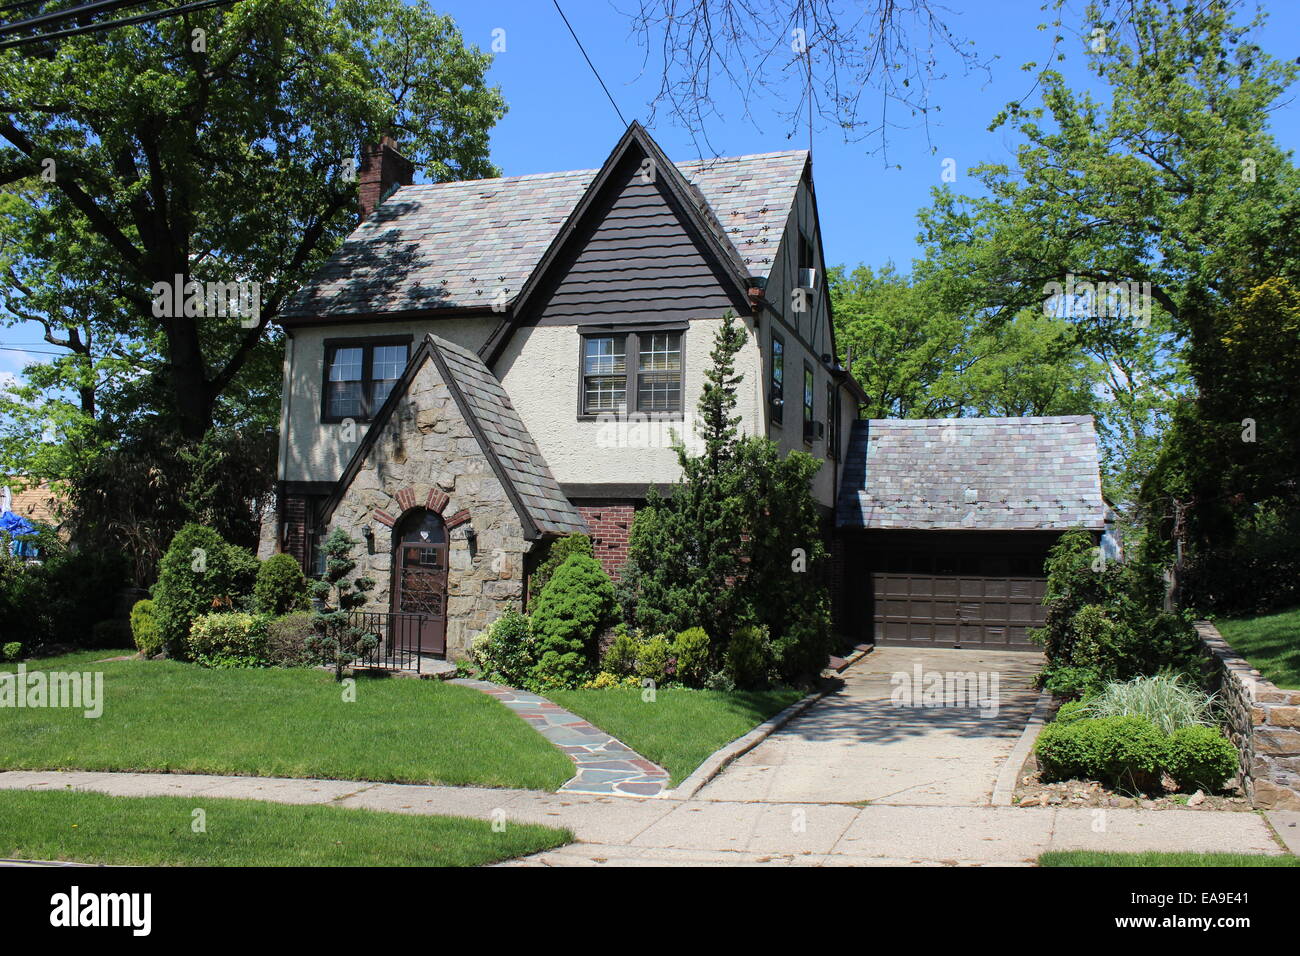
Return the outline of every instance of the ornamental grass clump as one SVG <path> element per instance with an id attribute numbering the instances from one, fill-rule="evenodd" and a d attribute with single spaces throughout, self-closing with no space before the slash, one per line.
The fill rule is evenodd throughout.
<path id="1" fill-rule="evenodd" d="M 1126 716 L 1140 716 L 1147 719 L 1165 734 L 1171 734 L 1182 728 L 1195 726 L 1210 727 L 1214 724 L 1213 716 L 1214 698 L 1186 684 L 1176 675 L 1157 674 L 1153 676 L 1136 678 L 1123 682 L 1112 682 L 1105 685 L 1099 694 L 1083 704 L 1087 715 L 1093 717 Z"/>

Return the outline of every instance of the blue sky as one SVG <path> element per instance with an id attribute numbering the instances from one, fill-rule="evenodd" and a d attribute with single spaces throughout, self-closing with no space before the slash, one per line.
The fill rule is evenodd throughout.
<path id="1" fill-rule="evenodd" d="M 1043 0 L 939 0 L 952 11 L 951 29 L 973 41 L 982 58 L 999 57 L 990 66 L 991 77 L 981 72 L 963 76 L 955 64 L 940 60 L 940 70 L 950 69 L 950 77 L 933 84 L 930 101 L 942 108 L 927 130 L 920 126 L 890 133 L 887 161 L 867 143 L 846 144 L 836 130 L 813 130 L 814 175 L 828 263 L 880 265 L 891 259 L 905 271 L 917 253 L 915 213 L 929 202 L 929 190 L 940 183 L 943 158 L 954 158 L 958 173 L 955 189 L 974 188 L 963 171 L 984 161 L 1011 159 L 1017 141 L 1005 131 L 988 132 L 989 121 L 1008 101 L 1026 96 L 1033 78 L 1019 68 L 1027 61 L 1047 62 L 1052 36 L 1035 28 L 1044 21 Z M 623 128 L 550 0 L 508 0 L 488 3 L 469 0 L 444 0 L 440 7 L 457 19 L 468 41 L 490 49 L 493 28 L 505 29 L 506 51 L 498 55 L 489 77 L 502 89 L 511 110 L 492 134 L 492 158 L 509 175 L 600 166 Z M 635 8 L 637 0 L 559 0 L 561 6 L 627 119 L 646 120 L 646 105 L 657 89 L 656 75 L 642 74 L 642 55 L 623 12 Z M 713 147 L 723 156 L 807 147 L 807 128 L 790 141 L 776 103 L 759 101 L 752 121 L 743 118 L 736 99 L 723 118 L 708 127 Z M 1300 1 L 1265 0 L 1269 20 L 1258 40 L 1265 51 L 1283 60 L 1300 56 Z M 699 151 L 685 131 L 668 126 L 663 116 L 649 129 L 672 160 L 696 159 Z M 1293 104 L 1275 113 L 1275 135 L 1285 148 L 1300 149 L 1300 105 Z M 1076 44 L 1060 69 L 1084 81 L 1082 44 Z"/>
<path id="2" fill-rule="evenodd" d="M 952 11 L 951 30 L 973 42 L 982 59 L 992 59 L 990 73 L 965 74 L 941 58 L 938 68 L 951 74 L 931 88 L 931 102 L 941 108 L 927 130 L 920 126 L 891 132 L 887 160 L 869 143 L 847 143 L 833 130 L 813 131 L 814 172 L 828 263 L 880 265 L 891 259 L 905 271 L 917 253 L 915 211 L 929 202 L 929 190 L 940 182 L 943 159 L 951 157 L 957 166 L 957 190 L 973 188 L 964 171 L 982 161 L 1010 159 L 1016 142 L 1006 131 L 988 132 L 988 121 L 1010 100 L 1025 97 L 1033 79 L 1019 68 L 1026 61 L 1046 62 L 1052 36 L 1035 28 L 1043 21 L 1042 0 L 940 0 Z M 505 30 L 506 52 L 498 53 L 489 77 L 503 92 L 511 109 L 491 135 L 491 157 L 507 176 L 600 166 L 624 128 L 550 0 L 435 0 L 435 6 L 457 20 L 468 42 L 490 50 L 495 29 Z M 561 5 L 627 119 L 647 120 L 647 104 L 658 86 L 653 69 L 642 72 L 643 57 L 626 16 L 638 0 L 560 0 Z M 724 156 L 806 147 L 807 129 L 790 140 L 775 101 L 756 101 L 751 119 L 743 118 L 739 100 L 723 101 L 723 116 L 708 126 L 712 146 Z M 1269 21 L 1257 41 L 1271 55 L 1289 60 L 1300 54 L 1300 3 L 1290 0 L 1268 0 Z M 668 125 L 663 116 L 649 129 L 672 159 L 685 161 L 700 155 L 688 132 Z M 1274 114 L 1274 134 L 1287 149 L 1300 149 L 1300 105 L 1288 103 Z M 0 329 L 4 345 L 40 343 L 38 328 Z M 0 377 L 40 356 L 0 350 Z M 1073 79 L 1084 80 L 1082 44 L 1075 44 L 1061 69 Z"/>

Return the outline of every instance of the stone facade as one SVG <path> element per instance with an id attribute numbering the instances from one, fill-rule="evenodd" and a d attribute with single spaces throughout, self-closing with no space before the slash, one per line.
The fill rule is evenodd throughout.
<path id="1" fill-rule="evenodd" d="M 343 527 L 358 543 L 353 555 L 359 568 L 377 581 L 366 610 L 390 610 L 393 561 L 393 530 L 410 511 L 427 508 L 445 516 L 449 536 L 449 564 L 447 606 L 447 658 L 455 660 L 465 657 L 473 639 L 504 611 L 522 606 L 525 556 L 533 544 L 525 539 L 520 518 L 434 361 L 426 360 L 335 508 L 327 530 Z M 366 525 L 375 532 L 368 542 L 361 532 Z"/>
<path id="2" fill-rule="evenodd" d="M 1300 691 L 1280 689 L 1266 679 L 1243 658 L 1238 655 L 1210 623 L 1198 621 L 1196 628 L 1208 653 L 1220 668 L 1219 699 L 1225 712 L 1231 738 L 1239 753 L 1241 780 L 1253 806 L 1264 809 L 1300 810 Z"/>

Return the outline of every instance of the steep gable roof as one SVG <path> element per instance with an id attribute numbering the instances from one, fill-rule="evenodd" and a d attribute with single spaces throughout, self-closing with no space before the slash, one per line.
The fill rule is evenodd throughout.
<path id="1" fill-rule="evenodd" d="M 535 539 L 550 534 L 587 533 L 588 526 L 558 485 L 538 448 L 499 382 L 476 354 L 429 333 L 410 357 L 405 370 L 359 444 L 322 511 L 321 522 L 327 523 L 425 362 L 434 361 L 455 402 L 519 516 L 526 538 Z"/>
<path id="2" fill-rule="evenodd" d="M 600 176 L 633 141 L 657 158 L 683 201 L 696 214 L 716 252 L 741 278 L 768 275 L 809 156 L 802 150 L 671 164 L 640 125 L 633 122 L 602 170 L 585 170 L 399 188 L 361 225 L 282 311 L 284 324 L 316 318 L 387 313 L 490 308 L 502 289 L 508 302 L 515 300 L 574 217 Z"/>
<path id="3" fill-rule="evenodd" d="M 1098 444 L 1092 416 L 857 421 L 853 424 L 837 511 L 840 526 L 874 529 L 963 530 L 1063 530 L 1074 527 L 1102 529 L 1106 512 L 1100 485 Z"/>

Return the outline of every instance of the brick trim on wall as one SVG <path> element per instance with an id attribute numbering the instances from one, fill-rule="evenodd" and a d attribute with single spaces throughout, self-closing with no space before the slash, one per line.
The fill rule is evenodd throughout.
<path id="1" fill-rule="evenodd" d="M 602 567 L 611 578 L 618 580 L 627 559 L 628 544 L 630 528 L 639 502 L 630 500 L 612 501 L 580 503 L 575 501 L 575 506 L 590 528 L 594 552 Z"/>
<path id="2" fill-rule="evenodd" d="M 1300 810 L 1300 691 L 1280 689 L 1268 681 L 1230 646 L 1212 624 L 1203 621 L 1194 624 L 1207 653 L 1218 664 L 1220 675 L 1219 699 L 1226 715 L 1230 738 L 1239 751 L 1242 784 L 1252 805 L 1260 809 Z"/>

